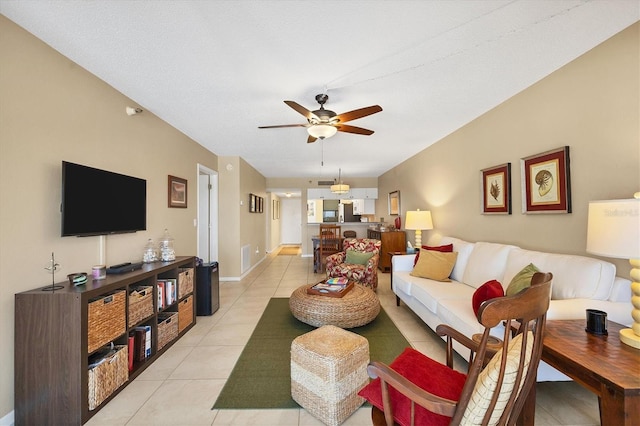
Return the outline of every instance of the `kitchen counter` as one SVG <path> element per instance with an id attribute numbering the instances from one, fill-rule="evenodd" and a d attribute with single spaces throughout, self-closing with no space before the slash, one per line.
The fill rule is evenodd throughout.
<path id="1" fill-rule="evenodd" d="M 378 227 L 376 226 L 380 224 L 377 222 L 331 222 L 323 224 L 334 224 L 340 226 L 342 233 L 347 230 L 352 230 L 356 232 L 356 238 L 367 238 L 367 231 L 370 226 Z M 308 234 L 312 236 L 318 235 L 319 231 L 319 225 L 322 223 L 308 223 L 307 225 L 309 229 Z"/>

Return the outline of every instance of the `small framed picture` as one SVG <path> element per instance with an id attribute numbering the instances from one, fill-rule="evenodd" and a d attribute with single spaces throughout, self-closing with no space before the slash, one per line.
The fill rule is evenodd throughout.
<path id="1" fill-rule="evenodd" d="M 388 198 L 389 215 L 399 215 L 400 213 L 400 192 L 401 191 L 397 190 L 396 191 L 390 192 Z"/>
<path id="2" fill-rule="evenodd" d="M 258 197 L 258 210 L 257 208 L 258 213 L 263 213 L 264 198 L 262 197 Z"/>
<path id="3" fill-rule="evenodd" d="M 255 195 L 250 193 L 249 196 L 249 212 L 254 213 L 256 212 L 256 197 Z"/>
<path id="4" fill-rule="evenodd" d="M 521 159 L 522 187 L 522 210 L 524 214 L 545 213 L 571 213 L 570 163 L 569 152 L 569 145 L 553 150 L 527 157 Z"/>
<path id="5" fill-rule="evenodd" d="M 482 214 L 511 214 L 511 163 L 504 164 L 488 168 L 481 170 Z"/>
<path id="6" fill-rule="evenodd" d="M 188 180 L 169 175 L 168 178 L 168 207 L 179 208 L 187 208 L 187 181 Z"/>

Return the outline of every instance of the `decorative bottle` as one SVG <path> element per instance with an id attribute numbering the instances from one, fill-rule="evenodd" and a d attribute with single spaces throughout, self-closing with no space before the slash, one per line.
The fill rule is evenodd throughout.
<path id="1" fill-rule="evenodd" d="M 165 229 L 164 235 L 160 242 L 160 261 L 171 261 L 175 260 L 175 251 L 173 245 L 174 239 L 170 235 L 167 229 Z"/>
<path id="2" fill-rule="evenodd" d="M 146 245 L 145 246 L 143 254 L 143 262 L 146 263 L 150 263 L 158 261 L 158 252 L 154 243 L 152 239 L 149 239 Z"/>

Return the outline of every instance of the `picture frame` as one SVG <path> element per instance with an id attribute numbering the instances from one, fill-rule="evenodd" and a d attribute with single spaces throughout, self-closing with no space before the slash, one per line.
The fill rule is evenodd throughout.
<path id="1" fill-rule="evenodd" d="M 390 192 L 388 196 L 388 202 L 389 214 L 392 215 L 400 215 L 400 192 L 401 191 L 397 190 L 396 191 Z"/>
<path id="2" fill-rule="evenodd" d="M 255 213 L 256 211 L 256 197 L 254 194 L 250 193 L 249 196 L 249 212 L 251 213 Z"/>
<path id="3" fill-rule="evenodd" d="M 187 203 L 187 180 L 172 175 L 168 175 L 168 208 L 187 208 L 188 204 Z"/>
<path id="4" fill-rule="evenodd" d="M 263 197 L 258 197 L 258 207 L 257 212 L 259 213 L 263 213 L 264 199 Z"/>
<path id="5" fill-rule="evenodd" d="M 522 190 L 522 214 L 553 213 L 572 213 L 571 199 L 569 146 L 564 146 L 559 148 L 523 158 L 521 160 Z"/>
<path id="6" fill-rule="evenodd" d="M 507 163 L 487 168 L 481 170 L 482 214 L 512 214 L 511 179 L 511 163 Z"/>
<path id="7" fill-rule="evenodd" d="M 276 218 L 279 219 L 280 219 L 280 201 L 278 200 L 276 200 Z"/>

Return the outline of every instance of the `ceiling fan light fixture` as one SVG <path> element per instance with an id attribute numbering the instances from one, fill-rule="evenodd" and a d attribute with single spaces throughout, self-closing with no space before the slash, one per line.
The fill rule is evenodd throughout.
<path id="1" fill-rule="evenodd" d="M 331 137 L 337 133 L 337 128 L 331 125 L 327 124 L 316 124 L 307 128 L 308 134 L 317 139 L 323 139 Z"/>

